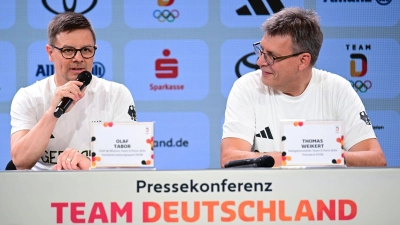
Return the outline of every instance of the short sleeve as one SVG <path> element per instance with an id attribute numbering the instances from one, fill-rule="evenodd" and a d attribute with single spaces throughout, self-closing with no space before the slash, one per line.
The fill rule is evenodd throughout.
<path id="1" fill-rule="evenodd" d="M 24 88 L 21 88 L 16 94 L 13 99 L 11 106 L 10 117 L 11 115 L 11 134 L 21 130 L 29 130 L 33 128 L 37 122 L 37 119 L 35 115 L 38 105 L 34 103 L 34 98 L 30 95 L 28 93 Z"/>
<path id="2" fill-rule="evenodd" d="M 245 76 L 235 82 L 228 97 L 225 114 L 225 121 L 223 127 L 223 138 L 232 137 L 243 139 L 253 145 L 253 140 L 255 132 L 255 111 L 254 107 L 252 103 L 252 98 L 250 90 L 248 90 L 248 87 L 245 82 Z"/>
<path id="3" fill-rule="evenodd" d="M 136 110 L 133 98 L 128 88 L 121 84 L 113 83 L 116 87 L 112 87 L 117 91 L 113 95 L 114 100 L 113 98 L 112 100 L 113 104 L 113 121 L 116 122 L 120 122 L 137 121 L 136 116 Z"/>
<path id="4" fill-rule="evenodd" d="M 373 130 L 371 122 L 369 119 L 364 106 L 360 98 L 351 86 L 347 81 L 345 84 L 340 85 L 341 87 L 339 91 L 341 92 L 339 100 L 337 103 L 339 107 L 338 108 L 338 120 L 345 121 L 345 133 L 344 138 L 345 142 L 344 147 L 347 151 L 354 145 L 364 140 L 372 138 L 376 138 L 375 134 Z"/>

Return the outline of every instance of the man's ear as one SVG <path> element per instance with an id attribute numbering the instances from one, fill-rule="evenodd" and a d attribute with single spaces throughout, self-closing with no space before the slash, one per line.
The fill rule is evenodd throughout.
<path id="1" fill-rule="evenodd" d="M 308 53 L 302 53 L 300 58 L 299 70 L 303 70 L 309 67 L 309 66 L 311 62 L 311 55 Z"/>
<path id="2" fill-rule="evenodd" d="M 46 51 L 48 55 L 49 59 L 49 61 L 53 62 L 53 56 L 54 50 L 51 46 L 47 44 L 46 47 Z"/>

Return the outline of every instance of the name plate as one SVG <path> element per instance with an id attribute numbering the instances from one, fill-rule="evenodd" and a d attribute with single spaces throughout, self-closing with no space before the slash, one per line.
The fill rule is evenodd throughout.
<path id="1" fill-rule="evenodd" d="M 91 141 L 92 164 L 91 168 L 120 168 L 124 167 L 145 168 L 149 168 L 154 167 L 154 122 L 105 122 L 103 123 L 92 123 L 91 125 L 92 143 Z"/>
<path id="2" fill-rule="evenodd" d="M 343 131 L 344 127 L 342 121 L 302 121 L 281 121 L 282 141 L 281 147 L 282 151 L 282 167 L 301 166 L 345 166 L 342 152 L 344 141 Z"/>

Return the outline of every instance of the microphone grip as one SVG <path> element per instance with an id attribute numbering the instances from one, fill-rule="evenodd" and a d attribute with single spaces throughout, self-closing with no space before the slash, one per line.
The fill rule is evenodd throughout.
<path id="1" fill-rule="evenodd" d="M 67 97 L 63 97 L 59 104 L 57 106 L 55 112 L 54 110 L 54 115 L 57 119 L 58 118 L 63 114 L 65 113 L 65 112 L 71 104 L 74 101 L 71 98 Z"/>
<path id="2" fill-rule="evenodd" d="M 244 160 L 234 160 L 229 162 L 224 165 L 225 168 L 240 166 L 252 164 L 254 164 L 254 159 L 246 159 Z"/>
<path id="3" fill-rule="evenodd" d="M 73 101 L 71 98 L 67 97 L 63 97 L 59 104 L 57 105 L 56 109 L 53 114 L 54 114 L 55 117 L 58 118 L 67 111 L 67 110 Z M 86 83 L 84 83 L 78 88 L 82 91 L 86 85 Z"/>
<path id="4" fill-rule="evenodd" d="M 263 155 L 262 157 L 256 158 L 240 160 L 234 160 L 229 162 L 224 165 L 225 168 L 234 167 L 244 167 L 242 166 L 251 167 L 264 167 L 269 168 L 274 166 L 275 162 L 274 158 L 268 155 Z"/>

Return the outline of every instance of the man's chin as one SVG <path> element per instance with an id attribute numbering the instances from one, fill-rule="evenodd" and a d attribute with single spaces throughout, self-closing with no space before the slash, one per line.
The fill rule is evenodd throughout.
<path id="1" fill-rule="evenodd" d="M 70 70 L 70 74 L 75 75 L 76 75 L 76 76 L 85 71 L 86 71 L 86 69 L 82 69 L 80 70 Z"/>
<path id="2" fill-rule="evenodd" d="M 68 81 L 73 81 L 77 80 L 78 74 L 68 74 Z"/>
<path id="3" fill-rule="evenodd" d="M 267 77 L 262 77 L 261 80 L 263 84 L 269 87 L 272 87 L 273 86 L 273 82 L 271 82 L 271 79 Z"/>

